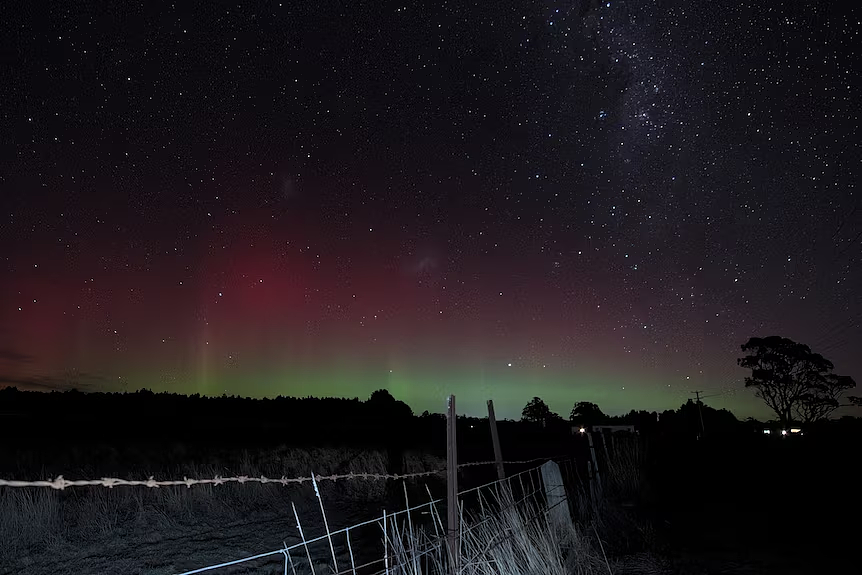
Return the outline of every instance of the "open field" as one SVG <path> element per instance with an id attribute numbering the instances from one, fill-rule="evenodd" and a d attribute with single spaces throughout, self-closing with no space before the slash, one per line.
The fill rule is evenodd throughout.
<path id="1" fill-rule="evenodd" d="M 0 573 L 172 573 L 281 546 L 283 542 L 298 541 L 290 502 L 309 523 L 308 530 L 318 532 L 320 513 L 312 485 L 227 484 L 163 488 L 76 488 L 59 491 L 48 489 L 0 489 Z M 238 461 L 200 464 L 194 463 L 158 472 L 151 469 L 120 476 L 131 479 L 191 477 L 200 478 L 236 475 L 278 477 L 299 477 L 314 474 L 387 473 L 386 452 L 328 448 L 312 449 L 281 448 L 254 453 L 238 453 Z M 326 502 L 331 526 L 345 527 L 374 515 L 386 504 L 387 486 L 384 481 L 356 480 L 320 483 L 321 494 Z M 409 473 L 444 467 L 446 462 L 434 457 L 411 453 L 405 454 L 404 469 Z"/>
<path id="2" fill-rule="evenodd" d="M 562 458 L 572 523 L 563 530 L 524 521 L 542 511 L 542 501 L 534 501 L 512 513 L 494 513 L 474 505 L 465 510 L 465 525 L 481 524 L 460 540 L 468 555 L 478 555 L 498 534 L 517 532 L 524 538 L 479 561 L 470 561 L 468 575 L 547 573 L 764 573 L 799 574 L 839 568 L 853 547 L 852 532 L 841 523 L 858 517 L 858 499 L 848 492 L 857 476 L 854 447 L 859 445 L 858 421 L 826 424 L 803 436 L 784 439 L 755 434 L 745 427 L 696 439 L 686 434 L 655 432 L 607 443 L 597 442 L 602 488 L 597 492 L 586 465 L 590 458 L 585 436 L 554 430 L 541 431 L 511 423 L 500 427 L 508 460 L 569 446 Z M 0 488 L 0 574 L 143 573 L 166 575 L 244 557 L 301 542 L 291 505 L 295 505 L 307 538 L 325 533 L 320 509 L 312 485 L 246 484 L 151 489 L 142 487 L 42 489 Z M 446 467 L 440 450 L 411 448 L 402 438 L 396 450 L 385 446 L 299 447 L 180 443 L 56 442 L 40 452 L 36 443 L 5 446 L 2 478 L 51 479 L 62 471 L 68 479 L 104 477 L 174 479 L 240 475 L 271 478 L 354 473 L 417 473 Z M 406 508 L 405 485 L 411 505 L 446 493 L 442 475 L 401 482 L 357 479 L 319 483 L 330 530 L 337 530 Z M 411 553 L 435 527 L 434 517 L 419 514 L 411 525 L 390 523 L 390 552 Z M 480 420 L 465 420 L 459 434 L 460 462 L 488 460 L 488 435 Z M 382 528 L 375 522 L 355 533 L 353 553 L 364 560 L 382 557 Z M 462 489 L 494 480 L 493 468 L 462 469 Z M 215 573 L 282 573 L 278 556 L 262 565 L 234 568 Z M 326 547 L 313 554 L 317 573 L 330 573 Z M 294 562 L 298 573 L 309 572 L 308 561 L 299 555 Z M 446 559 L 420 566 L 421 573 L 430 573 Z M 347 553 L 343 543 L 335 543 L 340 558 Z M 430 437 L 440 437 L 433 420 Z M 525 468 L 508 466 L 509 475 Z"/>
<path id="3" fill-rule="evenodd" d="M 291 504 L 295 505 L 307 538 L 323 532 L 320 511 L 311 486 L 231 485 L 150 489 L 140 488 L 41 490 L 5 490 L 0 501 L 4 520 L 0 525 L 4 542 L 1 573 L 101 573 L 110 572 L 169 574 L 250 555 L 299 542 Z M 461 541 L 464 575 L 549 573 L 657 573 L 661 562 L 648 554 L 622 556 L 602 547 L 602 528 L 592 511 L 587 511 L 581 523 L 553 524 L 549 519 L 538 472 L 529 468 L 498 488 L 486 488 L 465 501 Z M 392 574 L 444 573 L 448 557 L 439 534 L 444 532 L 441 503 L 426 513 L 414 513 L 408 521 L 403 514 L 387 528 Z M 319 484 L 331 531 L 378 515 L 380 506 L 398 504 L 389 499 L 385 482 L 356 480 Z M 289 449 L 279 455 L 293 457 L 294 463 L 281 471 L 301 474 L 304 465 L 327 463 L 327 472 L 387 471 L 383 453 L 324 449 L 310 452 Z M 380 559 L 382 532 L 377 524 L 354 535 L 353 549 L 357 564 Z M 279 573 L 282 565 L 276 560 L 226 569 L 217 573 Z M 410 454 L 405 459 L 405 470 L 410 473 L 435 468 L 444 462 Z M 242 474 L 277 476 L 278 467 L 258 467 L 250 455 L 240 468 Z M 332 573 L 325 547 L 318 546 L 314 557 L 315 573 Z M 185 469 L 189 476 L 210 477 L 219 469 L 191 466 Z M 299 552 L 292 562 L 298 573 L 312 573 L 304 556 Z M 422 479 L 421 488 L 442 493 L 440 480 Z M 565 506 L 586 505 L 589 498 L 582 491 Z M 334 548 L 345 566 L 346 548 L 338 542 Z M 413 561 L 417 549 L 425 550 L 422 561 Z M 414 504 L 421 489 L 410 489 Z M 358 573 L 380 572 L 380 566 Z M 569 467 L 567 485 L 575 476 Z"/>

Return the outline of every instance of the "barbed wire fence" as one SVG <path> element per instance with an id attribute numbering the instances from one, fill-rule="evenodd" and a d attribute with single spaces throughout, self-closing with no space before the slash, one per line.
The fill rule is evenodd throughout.
<path id="1" fill-rule="evenodd" d="M 427 471 L 402 474 L 356 473 L 276 478 L 245 476 L 156 480 L 152 477 L 145 480 L 133 480 L 110 477 L 97 479 L 69 480 L 61 475 L 52 480 L 37 480 L 33 481 L 0 479 L 0 487 L 48 489 L 58 491 L 74 488 L 105 488 L 111 490 L 118 487 L 156 489 L 207 485 L 218 486 L 232 483 L 240 485 L 255 484 L 299 485 L 311 483 L 319 502 L 325 533 L 306 540 L 296 507 L 292 507 L 300 542 L 271 551 L 182 572 L 177 575 L 191 575 L 269 559 L 280 556 L 284 563 L 284 573 L 299 574 L 302 567 L 314 575 L 315 555 L 320 556 L 321 549 L 311 549 L 316 546 L 329 552 L 326 563 L 333 565 L 333 570 L 326 573 L 340 575 L 364 573 L 378 565 L 383 568 L 375 573 L 395 573 L 398 559 L 389 549 L 374 559 L 357 561 L 355 557 L 363 555 L 354 548 L 358 539 L 368 541 L 371 537 L 357 537 L 357 533 L 364 528 L 372 528 L 378 539 L 388 539 L 393 522 L 404 519 L 413 524 L 415 514 L 426 515 L 431 521 L 431 528 L 437 528 L 439 515 L 435 507 L 445 503 L 443 498 L 433 498 L 428 490 L 429 501 L 394 512 L 384 512 L 382 516 L 333 531 L 329 530 L 325 510 L 318 485 L 324 482 L 352 481 L 405 481 L 444 475 L 449 471 L 445 468 Z M 482 491 L 494 490 L 498 495 L 500 487 L 505 485 L 510 492 L 517 495 L 513 507 L 542 495 L 542 486 L 538 471 L 541 467 L 533 467 L 527 470 L 510 475 L 503 480 L 498 480 L 460 491 L 458 495 L 462 506 L 481 508 L 484 513 L 489 498 Z M 433 553 L 439 553 L 447 544 L 441 528 L 437 538 L 429 540 L 411 556 L 411 561 L 419 561 Z M 502 461 L 507 466 L 528 465 L 547 461 L 554 458 L 533 458 L 526 460 Z M 458 470 L 497 465 L 498 461 L 480 461 L 458 464 Z M 338 565 L 350 565 L 349 569 L 338 570 Z M 468 531 L 477 528 L 477 524 L 464 528 Z M 340 543 L 333 542 L 333 538 L 342 538 Z M 507 508 L 503 507 L 497 511 L 504 512 Z"/>
<path id="2" fill-rule="evenodd" d="M 61 475 L 52 480 L 36 480 L 32 481 L 0 479 L 0 487 L 25 488 L 47 488 L 62 490 L 73 487 L 105 487 L 109 489 L 122 486 L 155 488 L 184 486 L 189 488 L 199 485 L 221 485 L 231 483 L 244 484 L 248 483 L 289 485 L 316 482 L 352 480 L 403 480 L 445 474 L 448 470 L 444 468 L 435 470 L 403 474 L 357 473 L 326 475 L 315 475 L 300 477 L 287 477 L 273 478 L 242 475 L 229 477 L 218 476 L 200 479 L 188 478 L 169 480 L 155 480 L 152 476 L 145 480 L 133 480 L 109 477 L 83 480 L 70 480 Z M 458 469 L 477 466 L 496 465 L 496 461 L 483 461 L 459 464 Z M 502 463 L 513 465 L 534 463 L 547 458 L 535 458 L 530 460 L 514 461 L 505 461 Z"/>
<path id="3" fill-rule="evenodd" d="M 450 556 L 438 506 L 445 504 L 444 498 L 432 498 L 428 489 L 429 501 L 393 512 L 384 511 L 381 516 L 334 531 L 329 531 L 325 509 L 314 477 L 313 482 L 323 518 L 324 534 L 307 539 L 294 505 L 292 508 L 300 541 L 274 550 L 181 572 L 176 575 L 193 575 L 256 562 L 273 564 L 273 557 L 282 562 L 283 573 L 298 575 L 303 568 L 313 575 L 317 575 L 315 567 L 328 566 L 327 575 L 356 575 L 360 573 L 388 574 L 405 573 L 423 573 L 427 570 L 417 568 L 418 563 L 432 554 Z M 478 529 L 495 514 L 501 514 L 520 507 L 532 500 L 534 510 L 527 522 L 545 517 L 555 509 L 568 503 L 562 479 L 549 483 L 542 475 L 542 466 L 536 466 L 507 477 L 459 492 L 459 513 L 463 518 L 471 509 L 481 511 L 476 515 L 481 519 L 469 525 L 462 524 L 459 541 L 471 531 Z M 427 516 L 434 536 L 427 536 L 419 548 L 413 547 L 406 556 L 395 551 L 398 520 L 409 525 L 411 534 L 417 523 L 416 514 Z M 357 559 L 358 553 L 354 546 L 359 529 L 373 527 L 382 539 L 384 548 L 382 554 L 372 559 Z M 548 458 L 538 458 L 532 460 L 503 462 L 510 465 L 554 461 Z M 458 468 L 496 464 L 490 461 L 461 464 Z M 429 472 L 396 477 L 402 479 L 426 476 Z M 321 561 L 314 561 L 315 556 L 326 558 Z M 549 505 L 556 491 L 556 501 Z M 562 464 L 569 465 L 570 461 L 566 460 Z M 519 534 L 510 533 L 509 538 Z"/>
<path id="4" fill-rule="evenodd" d="M 417 567 L 420 562 L 433 556 L 438 571 L 458 570 L 463 538 L 494 517 L 492 510 L 499 516 L 528 502 L 536 512 L 533 517 L 545 517 L 568 501 L 559 466 L 553 460 L 561 460 L 570 478 L 574 462 L 566 456 L 502 461 L 493 416 L 493 405 L 488 401 L 495 452 L 495 460 L 458 464 L 455 437 L 454 396 L 450 396 L 450 412 L 447 418 L 448 448 L 453 456 L 445 468 L 401 474 L 351 472 L 343 474 L 274 477 L 242 475 L 158 480 L 153 476 L 142 480 L 107 477 L 96 479 L 67 479 L 62 475 L 45 480 L 0 479 L 0 488 L 65 490 L 75 488 L 141 488 L 150 489 L 225 485 L 272 484 L 285 486 L 311 484 L 322 515 L 313 521 L 318 529 L 322 518 L 323 534 L 307 538 L 295 505 L 291 500 L 291 509 L 299 540 L 289 546 L 284 540 L 278 549 L 181 572 L 177 575 L 189 575 L 238 566 L 244 570 L 251 562 L 265 562 L 271 569 L 273 561 L 282 562 L 284 574 L 301 575 L 299 569 L 316 575 L 315 565 L 325 565 L 328 574 L 358 575 L 408 573 L 418 575 L 429 571 Z M 378 517 L 331 531 L 320 488 L 320 483 L 340 481 L 401 481 L 404 489 L 404 509 L 393 512 L 383 511 Z M 427 502 L 411 506 L 408 497 L 407 481 L 430 477 L 445 474 L 448 494 L 446 498 L 434 498 L 426 483 Z M 496 466 L 497 480 L 464 490 L 457 490 L 459 470 L 483 466 Z M 402 541 L 400 522 L 409 530 L 410 550 L 396 548 Z M 538 462 L 543 464 L 506 476 L 504 467 L 532 465 Z M 467 525 L 463 520 L 465 514 L 482 519 Z M 437 509 L 442 505 L 449 520 L 446 526 Z M 373 538 L 360 536 L 362 529 L 373 531 Z M 422 531 L 421 541 L 415 537 L 414 527 Z M 383 551 L 378 550 L 382 540 Z"/>
<path id="5" fill-rule="evenodd" d="M 318 486 L 320 482 L 353 480 L 376 481 L 405 481 L 447 474 L 445 469 L 403 474 L 357 473 L 274 478 L 242 476 L 158 481 L 152 478 L 145 480 L 129 480 L 109 477 L 89 480 L 68 480 L 60 476 L 53 480 L 29 481 L 1 479 L 0 486 L 14 488 L 37 488 L 59 490 L 77 487 L 100 487 L 110 489 L 117 487 L 141 487 L 145 488 L 184 487 L 191 488 L 198 485 L 251 484 L 278 484 L 285 485 L 311 483 L 320 507 L 324 530 L 323 534 L 310 538 L 306 538 L 296 507 L 291 505 L 300 541 L 274 550 L 182 572 L 177 575 L 192 575 L 265 560 L 279 557 L 284 563 L 284 573 L 298 574 L 302 568 L 315 575 L 314 565 L 332 564 L 332 570 L 326 573 L 340 575 L 365 573 L 377 566 L 383 567 L 374 573 L 394 573 L 403 566 L 393 551 L 392 526 L 399 520 L 407 521 L 413 528 L 416 514 L 427 516 L 426 526 L 435 530 L 435 537 L 426 539 L 422 548 L 412 550 L 410 561 L 419 561 L 434 553 L 445 555 L 449 553 L 445 536 L 437 506 L 445 503 L 443 498 L 433 498 L 427 486 L 429 501 L 393 512 L 384 511 L 381 516 L 330 532 L 323 501 Z M 485 519 L 463 528 L 462 535 L 477 528 L 488 519 L 486 513 L 492 499 L 500 499 L 501 487 L 513 496 L 508 506 L 498 506 L 497 512 L 502 513 L 531 499 L 539 506 L 546 495 L 540 472 L 541 466 L 534 466 L 524 471 L 459 492 L 460 514 L 478 508 Z M 369 536 L 357 537 L 358 532 L 364 528 L 371 528 L 385 543 L 383 553 L 374 559 L 357 561 L 357 556 L 363 557 L 363 553 L 354 548 L 355 543 L 369 540 Z M 552 460 L 552 458 L 535 458 L 527 460 L 503 461 L 507 465 L 527 465 Z M 458 469 L 497 465 L 498 461 L 482 461 L 459 464 Z M 326 557 L 325 561 L 314 561 L 322 555 Z M 350 568 L 338 568 L 349 564 Z M 405 500 L 407 493 L 405 482 Z"/>

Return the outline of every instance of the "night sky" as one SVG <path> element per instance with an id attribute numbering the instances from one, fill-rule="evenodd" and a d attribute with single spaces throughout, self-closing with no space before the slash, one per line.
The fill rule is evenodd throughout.
<path id="1" fill-rule="evenodd" d="M 276 3 L 76 3 L 49 12 L 26 2 L 4 8 L 0 96 L 0 383 L 27 389 L 137 390 L 208 394 L 360 396 L 385 387 L 417 411 L 443 411 L 447 393 L 456 393 L 460 410 L 481 416 L 486 398 L 495 399 L 499 416 L 515 417 L 534 394 L 566 417 L 575 401 L 595 401 L 607 412 L 676 408 L 698 389 L 741 417 L 769 415 L 744 387 L 739 346 L 752 336 L 781 335 L 805 343 L 832 360 L 838 373 L 862 379 L 862 200 L 855 184 L 860 171 L 860 12 L 848 3 L 752 2 L 734 0 L 514 2 L 321 2 Z"/>

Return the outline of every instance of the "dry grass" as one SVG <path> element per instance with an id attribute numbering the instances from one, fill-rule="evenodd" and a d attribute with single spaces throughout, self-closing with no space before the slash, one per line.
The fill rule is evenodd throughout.
<path id="1" fill-rule="evenodd" d="M 597 532 L 571 522 L 556 524 L 549 519 L 547 505 L 538 497 L 516 502 L 510 489 L 501 488 L 487 497 L 481 511 L 463 518 L 459 540 L 461 563 L 460 575 L 561 575 L 640 574 L 665 572 L 661 564 L 648 555 L 618 559 L 610 558 Z M 393 575 L 427 575 L 448 573 L 449 552 L 439 536 L 446 531 L 436 509 L 432 515 L 436 522 L 432 529 L 416 527 L 406 520 L 392 523 L 386 538 L 395 558 L 390 570 Z"/>
<path id="2" fill-rule="evenodd" d="M 645 454 L 636 437 L 616 439 L 615 446 L 601 473 L 601 483 L 594 482 L 592 495 L 586 484 L 576 491 L 575 496 L 579 519 L 585 525 L 589 525 L 616 555 L 627 555 L 641 553 L 655 545 L 655 534 L 649 524 L 638 519 L 638 510 L 649 495 L 648 484 L 644 475 Z"/>
<path id="3" fill-rule="evenodd" d="M 172 573 L 273 548 L 255 537 L 258 532 L 279 532 L 275 525 L 292 524 L 291 501 L 297 505 L 306 532 L 322 530 L 305 524 L 305 518 L 320 517 L 312 487 L 250 484 L 151 489 L 137 488 L 48 490 L 44 489 L 0 489 L 0 573 L 71 573 L 116 571 L 120 560 L 126 561 L 126 573 Z M 638 527 L 618 504 L 637 498 L 642 490 L 642 453 L 634 446 L 621 446 L 603 475 L 603 496 L 592 499 L 582 490 L 574 493 L 579 522 L 551 523 L 543 495 L 516 500 L 509 489 L 484 489 L 478 511 L 464 513 L 460 538 L 461 575 L 554 575 L 643 574 L 668 572 L 647 553 L 632 554 L 631 538 L 638 538 Z M 161 470 L 141 469 L 137 478 L 211 477 L 216 475 L 281 476 L 360 472 L 385 473 L 388 461 L 384 452 L 337 449 L 279 449 L 255 453 L 243 452 L 230 465 L 207 461 Z M 427 575 L 448 573 L 449 560 L 439 508 L 434 507 L 429 515 L 414 514 L 410 522 L 402 515 L 388 525 L 386 537 L 392 575 Z M 329 517 L 332 529 L 369 518 L 369 508 L 359 509 L 363 502 L 381 501 L 386 494 L 386 482 L 353 480 L 320 485 L 327 515 L 340 515 L 340 526 Z M 408 473 L 442 468 L 446 463 L 437 458 L 412 454 L 405 456 L 404 469 Z M 314 552 L 315 573 L 330 573 L 325 556 Z M 94 556 L 103 561 L 102 566 L 81 571 L 79 561 L 92 561 Z M 310 572 L 306 559 L 299 554 L 294 559 L 298 572 Z M 42 555 L 64 564 L 60 570 L 39 559 Z M 149 549 L 150 555 L 129 555 L 129 549 Z M 344 514 L 349 507 L 358 510 L 354 521 Z M 167 558 L 184 556 L 187 563 Z M 231 536 L 236 544 L 223 547 Z M 200 549 L 211 542 L 214 550 Z"/>
<path id="4" fill-rule="evenodd" d="M 206 537 L 208 532 L 222 534 L 225 529 L 233 527 L 254 532 L 256 523 L 285 518 L 292 500 L 308 516 L 320 515 L 311 485 L 288 486 L 249 483 L 151 489 L 134 487 L 102 488 L 73 488 L 62 491 L 46 489 L 0 489 L 0 565 L 11 566 L 20 561 L 31 562 L 47 554 L 57 557 L 70 556 L 87 547 L 97 549 L 119 540 L 132 543 L 156 535 L 160 537 Z M 308 476 L 312 474 L 387 473 L 386 452 L 343 449 L 294 449 L 282 447 L 274 450 L 240 453 L 233 462 L 208 461 L 183 465 L 168 469 L 142 469 L 124 478 L 143 479 L 151 475 L 158 479 L 241 475 L 277 477 Z M 386 481 L 350 480 L 321 484 L 322 494 L 329 504 L 343 508 L 379 500 L 385 496 Z M 421 471 L 445 467 L 445 462 L 437 458 L 408 453 L 405 457 L 405 470 Z"/>

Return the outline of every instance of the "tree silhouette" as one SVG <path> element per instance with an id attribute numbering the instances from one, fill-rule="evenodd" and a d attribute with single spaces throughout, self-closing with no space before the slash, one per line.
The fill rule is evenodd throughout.
<path id="1" fill-rule="evenodd" d="M 393 397 L 389 391 L 385 389 L 378 389 L 371 393 L 368 402 L 373 404 L 388 405 L 394 404 L 397 400 Z"/>
<path id="2" fill-rule="evenodd" d="M 804 395 L 796 411 L 803 422 L 809 422 L 827 418 L 832 412 L 840 406 L 839 399 L 844 392 L 855 387 L 855 382 L 850 376 L 841 376 L 830 373 L 825 375 L 822 379 L 814 384 L 812 389 Z"/>
<path id="3" fill-rule="evenodd" d="M 775 413 L 782 426 L 797 420 L 807 423 L 828 417 L 839 405 L 838 399 L 843 392 L 854 387 L 855 383 L 852 378 L 831 373 L 834 364 L 819 354 L 814 354 L 808 346 L 779 336 L 771 336 L 764 338 L 752 338 L 740 347 L 747 355 L 737 360 L 739 366 L 751 370 L 751 376 L 745 378 L 745 386 L 755 388 L 756 394 Z"/>
<path id="4" fill-rule="evenodd" d="M 849 396 L 848 399 L 849 400 L 851 405 L 856 406 L 862 406 L 862 397 L 856 396 Z"/>
<path id="5" fill-rule="evenodd" d="M 407 404 L 394 398 L 388 390 L 378 389 L 371 394 L 365 405 L 385 440 L 387 456 L 387 471 L 391 474 L 399 474 L 404 473 L 404 453 L 407 443 L 407 439 L 410 435 L 413 413 Z M 387 484 L 387 493 L 392 494 L 391 489 L 394 483 Z"/>
<path id="6" fill-rule="evenodd" d="M 579 402 L 574 405 L 570 415 L 570 420 L 584 425 L 593 425 L 601 423 L 608 418 L 601 410 L 597 404 L 590 402 Z"/>
<path id="7" fill-rule="evenodd" d="M 534 423 L 539 423 L 545 425 L 555 417 L 559 418 L 557 414 L 553 414 L 545 402 L 538 397 L 533 397 L 531 401 L 522 409 L 522 421 Z"/>
<path id="8" fill-rule="evenodd" d="M 378 389 L 371 394 L 366 404 L 375 415 L 379 417 L 399 421 L 413 417 L 412 411 L 407 404 L 394 398 L 388 390 L 382 389 Z"/>

